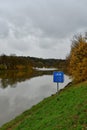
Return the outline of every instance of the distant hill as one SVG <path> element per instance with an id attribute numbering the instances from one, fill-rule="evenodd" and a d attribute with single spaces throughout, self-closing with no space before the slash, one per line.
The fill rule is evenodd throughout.
<path id="1" fill-rule="evenodd" d="M 54 68 L 52 67 L 57 68 L 61 68 L 61 69 L 65 67 L 66 63 L 66 60 L 62 59 L 47 59 L 39 58 L 31 57 L 27 56 L 29 57 L 21 56 L 9 56 L 4 55 L 0 56 L 0 70 L 9 69 L 7 70 L 11 69 L 9 70 L 13 69 L 11 70 L 16 69 L 23 69 L 28 68 L 32 67 L 30 68 L 36 67 L 40 68 L 44 67 L 49 68 Z"/>

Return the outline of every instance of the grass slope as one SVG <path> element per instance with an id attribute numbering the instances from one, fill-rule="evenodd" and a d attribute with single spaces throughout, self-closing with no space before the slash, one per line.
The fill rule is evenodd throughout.
<path id="1" fill-rule="evenodd" d="M 56 95 L 56 94 L 43 100 L 43 101 L 38 104 L 34 106 L 29 110 L 23 113 L 23 114 L 16 118 L 12 121 L 6 124 L 0 128 L 0 130 L 87 130 L 87 82 L 83 83 L 80 84 L 76 85 L 75 85 L 68 87 L 59 93 L 59 95 Z"/>

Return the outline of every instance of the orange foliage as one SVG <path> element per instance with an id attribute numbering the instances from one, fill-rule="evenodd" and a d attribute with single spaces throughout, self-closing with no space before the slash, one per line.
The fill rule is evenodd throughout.
<path id="1" fill-rule="evenodd" d="M 87 43 L 85 38 L 80 35 L 80 36 L 74 38 L 76 39 L 73 39 L 72 44 L 70 55 L 69 67 L 69 71 L 72 76 L 74 81 L 77 82 L 81 82 L 87 80 Z"/>

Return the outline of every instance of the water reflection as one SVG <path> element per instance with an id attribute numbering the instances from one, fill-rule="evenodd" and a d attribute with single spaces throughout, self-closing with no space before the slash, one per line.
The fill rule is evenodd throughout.
<path id="1" fill-rule="evenodd" d="M 32 72 L 20 71 L 1 71 L 0 74 L 0 83 L 1 83 L 0 87 L 4 88 L 3 89 L 7 87 L 8 87 L 9 84 L 11 87 L 16 87 L 18 82 L 20 82 L 28 80 L 34 77 L 45 75 L 50 75 L 54 72 L 52 71 L 36 71 L 36 70 Z"/>
<path id="2" fill-rule="evenodd" d="M 50 96 L 52 94 L 56 93 L 56 85 L 57 84 L 53 83 L 53 76 L 51 75 L 52 71 L 49 75 L 44 75 L 44 74 L 40 72 L 40 76 L 36 74 L 35 73 L 33 78 L 27 76 L 27 78 L 17 78 L 17 81 L 15 78 L 15 82 L 13 79 L 14 82 L 10 82 L 12 81 L 12 77 L 7 79 L 8 78 L 4 79 L 6 78 L 1 79 L 0 90 L 0 125 L 2 125 L 7 122 L 9 121 L 24 111 L 28 109 L 33 105 L 37 104 L 40 101 L 46 97 Z M 69 78 L 65 74 L 65 82 L 62 84 L 60 84 L 60 89 L 64 87 L 68 82 L 70 82 Z M 6 86 L 4 90 L 3 88 L 3 82 L 4 82 Z M 35 76 L 37 75 L 38 77 Z M 26 75 L 28 75 L 27 73 Z"/>

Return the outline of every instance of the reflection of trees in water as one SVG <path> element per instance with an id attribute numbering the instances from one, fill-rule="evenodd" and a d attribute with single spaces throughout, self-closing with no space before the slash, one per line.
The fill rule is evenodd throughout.
<path id="1" fill-rule="evenodd" d="M 17 81 L 13 81 L 12 79 L 1 79 L 1 87 L 4 88 L 8 87 L 9 84 L 11 87 L 16 87 Z"/>
<path id="2" fill-rule="evenodd" d="M 25 71 L 4 71 L 0 72 L 0 76 L 1 82 L 0 80 L 1 84 L 1 87 L 4 88 L 8 87 L 9 84 L 11 87 L 16 87 L 16 85 L 19 81 L 20 82 L 31 79 L 31 78 L 45 75 L 52 75 L 53 71 L 35 71 L 37 70 L 31 72 Z"/>

